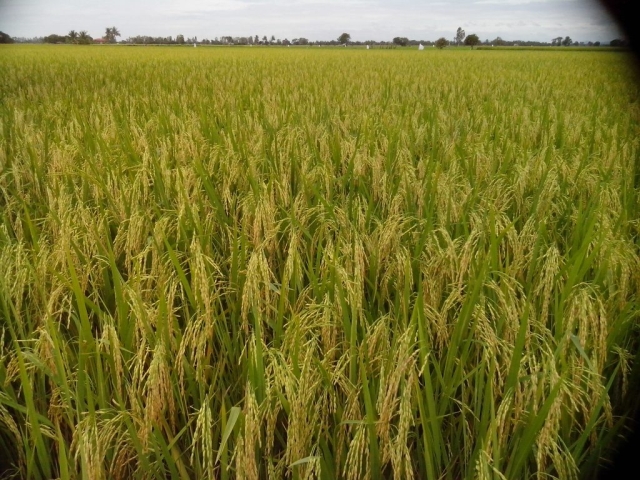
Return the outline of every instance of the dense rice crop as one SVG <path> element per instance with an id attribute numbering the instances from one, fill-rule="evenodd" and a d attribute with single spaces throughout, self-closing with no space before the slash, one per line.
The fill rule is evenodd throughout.
<path id="1" fill-rule="evenodd" d="M 6 474 L 27 478 L 295 478 L 577 478 L 597 466 L 637 400 L 640 264 L 638 98 L 622 54 L 589 52 L 365 51 L 314 49 L 235 49 L 13 47 L 0 49 L 0 449 L 5 454 Z"/>

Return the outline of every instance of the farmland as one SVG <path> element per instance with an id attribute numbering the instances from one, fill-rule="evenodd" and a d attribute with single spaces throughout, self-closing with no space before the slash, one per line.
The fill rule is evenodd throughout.
<path id="1" fill-rule="evenodd" d="M 17 46 L 0 49 L 0 450 L 6 452 L 3 475 L 37 479 L 302 478 L 585 478 L 604 458 L 638 400 L 640 255 L 639 96 L 624 54 L 615 52 L 399 50 Z"/>

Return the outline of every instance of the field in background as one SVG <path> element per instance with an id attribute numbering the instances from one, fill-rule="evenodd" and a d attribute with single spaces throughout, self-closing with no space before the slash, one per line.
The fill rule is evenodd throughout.
<path id="1" fill-rule="evenodd" d="M 625 417 L 638 402 L 638 352 L 640 195 L 638 89 L 628 84 L 630 69 L 621 53 L 415 50 L 97 48 L 16 46 L 0 49 L 0 450 L 9 464 L 1 474 L 23 478 L 250 478 L 564 478 L 587 477 L 625 426 Z"/>

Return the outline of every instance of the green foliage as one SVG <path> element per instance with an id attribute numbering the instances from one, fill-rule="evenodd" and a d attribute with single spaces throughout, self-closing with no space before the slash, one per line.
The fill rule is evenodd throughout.
<path id="1" fill-rule="evenodd" d="M 50 34 L 52 35 L 45 36 L 43 40 L 44 40 L 45 43 L 57 44 L 55 43 L 66 43 L 67 39 L 67 37 L 55 34 Z"/>
<path id="2" fill-rule="evenodd" d="M 351 38 L 350 34 L 346 33 L 342 33 L 338 38 L 338 42 L 342 44 L 347 44 L 351 39 Z"/>
<path id="3" fill-rule="evenodd" d="M 471 47 L 472 48 L 477 45 L 480 44 L 480 40 L 478 36 L 475 34 L 471 34 L 466 37 L 464 41 L 464 44 Z"/>
<path id="4" fill-rule="evenodd" d="M 83 45 L 89 44 L 93 42 L 93 38 L 84 30 L 83 30 L 79 32 L 78 37 L 78 43 L 81 44 L 85 44 Z"/>
<path id="5" fill-rule="evenodd" d="M 13 38 L 7 34 L 1 31 L 0 32 L 0 44 L 3 44 L 14 43 Z"/>
<path id="6" fill-rule="evenodd" d="M 0 110 L 0 426 L 0 447 L 12 464 L 4 475 L 33 479 L 348 478 L 576 478 L 582 469 L 599 463 L 640 397 L 636 384 L 640 278 L 637 104 L 626 82 L 632 71 L 622 54 L 598 52 L 445 51 L 428 53 L 415 50 L 241 49 L 85 48 L 13 46 L 2 48 L 3 100 Z"/>
<path id="7" fill-rule="evenodd" d="M 491 42 L 492 45 L 499 46 L 503 46 L 507 45 L 507 42 L 500 37 L 499 36 Z"/>
<path id="8" fill-rule="evenodd" d="M 393 43 L 400 46 L 407 46 L 409 42 L 409 39 L 405 37 L 397 37 L 393 38 Z"/>
<path id="9" fill-rule="evenodd" d="M 109 42 L 111 43 L 115 43 L 117 38 L 117 37 L 121 36 L 120 32 L 119 31 L 116 27 L 107 27 L 105 30 L 105 34 L 104 38 Z"/>
<path id="10" fill-rule="evenodd" d="M 438 49 L 442 49 L 449 44 L 448 40 L 447 40 L 443 37 L 442 37 L 437 40 L 436 39 L 435 45 Z"/>

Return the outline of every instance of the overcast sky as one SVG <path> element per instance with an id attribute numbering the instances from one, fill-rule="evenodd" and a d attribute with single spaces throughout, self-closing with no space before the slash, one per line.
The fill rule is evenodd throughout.
<path id="1" fill-rule="evenodd" d="M 621 35 L 615 23 L 591 0 L 257 0 L 0 0 L 0 30 L 16 37 L 44 36 L 52 33 L 65 34 L 70 30 L 86 30 L 94 37 L 102 37 L 106 26 L 117 26 L 124 39 L 133 35 L 172 36 L 182 33 L 185 37 L 212 38 L 223 36 L 274 35 L 280 39 L 304 37 L 314 40 L 336 39 L 343 32 L 349 32 L 354 40 L 390 40 L 397 35 L 415 39 L 434 40 L 442 36 L 451 39 L 460 25 L 467 34 L 476 33 L 482 40 L 495 38 L 549 41 L 555 37 L 568 35 L 574 40 L 607 42 Z"/>

